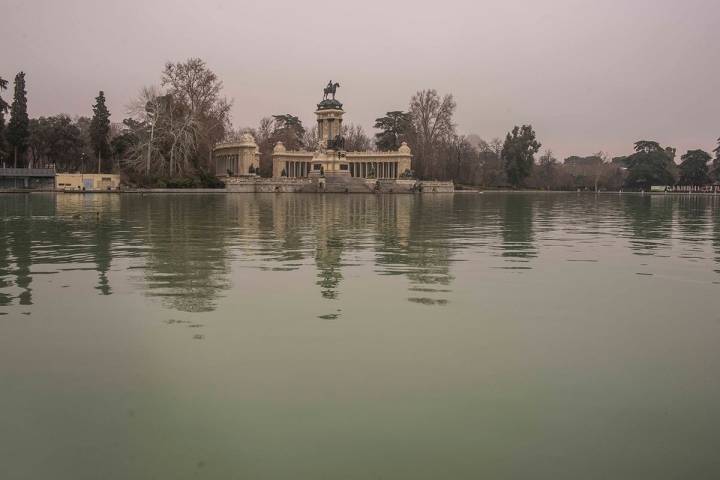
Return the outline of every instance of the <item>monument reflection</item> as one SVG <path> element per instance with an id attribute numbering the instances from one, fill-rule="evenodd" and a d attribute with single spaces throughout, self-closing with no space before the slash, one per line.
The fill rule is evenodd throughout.
<path id="1" fill-rule="evenodd" d="M 270 194 L 196 195 L 36 194 L 4 196 L 0 208 L 0 306 L 21 305 L 53 301 L 46 290 L 89 284 L 98 295 L 108 295 L 129 287 L 170 309 L 186 312 L 213 312 L 224 296 L 237 293 L 232 279 L 252 279 L 253 271 L 276 272 L 279 284 L 288 281 L 282 272 L 308 272 L 318 298 L 332 301 L 342 298 L 347 279 L 368 266 L 376 275 L 406 278 L 404 298 L 422 305 L 446 305 L 455 281 L 455 262 L 473 260 L 475 271 L 492 268 L 516 270 L 520 275 L 555 246 L 578 248 L 578 242 L 613 248 L 629 248 L 635 255 L 663 255 L 676 248 L 678 258 L 696 262 L 710 255 L 720 272 L 720 230 L 716 198 L 636 195 L 602 196 L 500 194 L 476 195 L 359 195 Z M 64 296 L 64 289 L 51 294 Z"/>

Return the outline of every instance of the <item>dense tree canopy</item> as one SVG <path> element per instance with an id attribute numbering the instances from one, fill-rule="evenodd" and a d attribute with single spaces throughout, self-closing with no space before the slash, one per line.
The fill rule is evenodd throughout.
<path id="1" fill-rule="evenodd" d="M 511 185 L 515 187 L 521 186 L 525 180 L 531 173 L 534 163 L 534 156 L 539 150 L 541 145 L 536 139 L 536 135 L 531 125 L 524 125 L 521 127 L 515 126 L 513 130 L 507 134 L 503 147 L 502 154 L 502 158 L 507 176 L 507 178 Z"/>
<path id="2" fill-rule="evenodd" d="M 702 150 L 691 150 L 682 156 L 682 162 L 679 167 L 680 177 L 680 184 L 685 185 L 700 186 L 705 185 L 710 182 L 708 163 L 712 157 L 706 152 Z"/>
<path id="3" fill-rule="evenodd" d="M 273 127 L 272 136 L 275 144 L 279 141 L 283 143 L 288 150 L 298 150 L 307 147 L 313 147 L 315 146 L 304 145 L 303 140 L 305 129 L 299 117 L 289 114 L 273 115 L 274 122 Z"/>
<path id="4" fill-rule="evenodd" d="M 29 130 L 30 128 L 29 146 L 34 165 L 55 165 L 58 171 L 74 172 L 80 168 L 79 162 L 86 146 L 86 142 L 83 132 L 76 122 L 67 115 L 61 114 L 50 117 L 42 117 L 30 120 Z"/>
<path id="5" fill-rule="evenodd" d="M 675 181 L 674 174 L 676 169 L 673 161 L 674 149 L 669 148 L 663 149 L 656 141 L 650 141 L 642 140 L 635 143 L 635 152 L 624 160 L 627 167 L 628 175 L 626 181 L 626 185 L 632 188 L 648 189 L 653 185 L 673 185 Z"/>

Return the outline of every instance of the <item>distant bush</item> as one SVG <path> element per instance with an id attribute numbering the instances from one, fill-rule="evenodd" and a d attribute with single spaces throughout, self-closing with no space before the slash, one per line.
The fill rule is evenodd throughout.
<path id="1" fill-rule="evenodd" d="M 146 176 L 130 171 L 125 174 L 122 183 L 132 188 L 177 188 L 181 189 L 186 188 L 224 188 L 225 184 L 215 176 L 204 171 L 200 171 L 192 175 L 177 176 L 173 177 L 155 176 Z"/>

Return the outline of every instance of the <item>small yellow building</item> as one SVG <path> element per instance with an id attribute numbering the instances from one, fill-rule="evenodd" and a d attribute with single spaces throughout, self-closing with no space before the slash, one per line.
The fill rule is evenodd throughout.
<path id="1" fill-rule="evenodd" d="M 106 191 L 119 190 L 120 186 L 120 175 L 116 174 L 57 173 L 55 179 L 56 185 L 56 189 L 67 191 Z"/>

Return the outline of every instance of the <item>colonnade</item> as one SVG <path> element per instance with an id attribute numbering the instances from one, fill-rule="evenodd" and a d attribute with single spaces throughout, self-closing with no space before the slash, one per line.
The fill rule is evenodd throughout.
<path id="1" fill-rule="evenodd" d="M 398 162 L 352 162 L 350 165 L 350 172 L 353 177 L 367 178 L 370 173 L 374 171 L 375 173 L 375 177 L 379 179 L 385 178 L 386 179 L 393 179 L 398 178 L 399 174 L 398 169 Z"/>
<path id="2" fill-rule="evenodd" d="M 375 174 L 375 178 L 382 179 L 395 179 L 399 177 L 398 162 L 349 162 L 349 170 L 352 177 L 367 178 L 373 171 Z M 286 161 L 284 169 L 286 177 L 293 178 L 301 178 L 308 177 L 312 167 L 311 162 L 301 161 Z"/>
<path id="3" fill-rule="evenodd" d="M 299 162 L 289 161 L 285 163 L 285 172 L 287 177 L 307 177 L 310 171 L 311 166 L 311 162 Z"/>
<path id="4" fill-rule="evenodd" d="M 239 172 L 239 155 L 235 154 L 236 155 L 220 155 L 216 157 L 216 173 L 219 175 L 227 175 L 229 170 L 233 175 L 237 175 L 241 173 L 248 173 L 246 172 Z"/>

